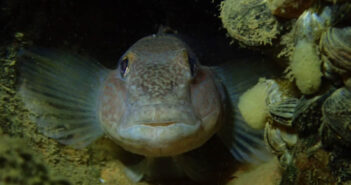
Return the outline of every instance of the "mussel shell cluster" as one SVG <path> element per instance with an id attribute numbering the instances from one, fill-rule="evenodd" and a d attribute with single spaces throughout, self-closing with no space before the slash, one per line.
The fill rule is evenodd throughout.
<path id="1" fill-rule="evenodd" d="M 270 86 L 268 90 L 268 94 L 265 101 L 268 109 L 269 115 L 270 118 L 275 122 L 282 126 L 285 126 L 290 127 L 291 125 L 291 121 L 294 115 L 295 108 L 296 102 L 297 104 L 298 99 L 294 98 L 290 98 L 287 94 L 282 91 L 282 89 L 278 83 L 274 80 L 266 80 L 267 82 Z"/>
<path id="2" fill-rule="evenodd" d="M 345 21 L 351 14 L 351 3 L 337 3 L 335 4 L 327 4 L 328 6 L 317 7 L 311 8 L 302 13 L 296 22 L 295 27 L 295 32 L 294 36 L 295 42 L 295 51 L 292 56 L 304 56 L 304 49 L 297 50 L 297 46 L 301 47 L 301 43 L 307 46 L 314 48 L 309 57 L 313 55 L 317 57 L 306 59 L 304 62 L 306 67 L 304 68 L 301 64 L 302 58 L 290 57 L 290 68 L 293 74 L 292 75 L 296 80 L 296 84 L 302 93 L 310 95 L 316 94 L 320 94 L 323 88 L 323 82 L 319 82 L 322 76 L 330 80 L 333 84 L 337 85 L 350 83 L 349 77 L 351 76 L 351 28 L 349 24 L 340 25 L 336 27 L 339 22 L 349 22 Z M 314 73 L 310 75 L 305 75 L 313 69 Z M 309 62 L 313 59 L 313 63 Z"/>
<path id="3" fill-rule="evenodd" d="M 287 129 L 277 126 L 275 126 L 271 124 L 266 124 L 265 131 L 265 138 L 264 138 L 269 150 L 273 153 L 279 156 L 283 155 L 289 149 L 290 149 L 296 144 L 297 140 L 297 135 L 291 131 Z"/>
<path id="4" fill-rule="evenodd" d="M 269 45 L 269 47 L 275 48 L 279 47 L 279 41 L 286 32 L 288 30 L 292 28 L 294 23 L 294 19 L 299 18 L 305 11 L 312 7 L 317 6 L 319 0 L 225 0 L 221 3 L 220 10 L 220 16 L 224 28 L 228 31 L 228 35 L 233 38 L 234 41 L 238 41 L 239 44 L 243 46 L 249 46 L 251 49 L 259 46 L 265 46 Z"/>
<path id="5" fill-rule="evenodd" d="M 228 35 L 236 41 L 242 46 L 246 46 L 250 48 L 257 48 L 275 55 L 274 57 L 286 57 L 279 61 L 288 65 L 286 77 L 295 83 L 302 94 L 309 95 L 319 94 L 323 84 L 321 79 L 325 77 L 338 83 L 348 72 L 351 68 L 350 57 L 350 32 L 351 28 L 344 25 L 336 27 L 339 22 L 342 22 L 351 17 L 351 2 L 340 0 L 326 0 L 322 1 L 312 0 L 226 0 L 221 3 L 221 12 L 220 16 L 224 28 L 228 31 Z M 310 48 L 311 54 L 306 53 L 304 49 L 295 49 L 303 47 Z M 301 61 L 298 64 L 295 60 Z"/>
<path id="6" fill-rule="evenodd" d="M 299 99 L 295 98 L 287 97 L 279 90 L 279 86 L 275 83 L 271 83 L 270 91 L 266 99 L 267 106 L 269 110 L 270 117 L 273 122 L 266 124 L 265 131 L 265 141 L 268 149 L 273 153 L 279 157 L 288 153 L 293 147 L 297 140 L 297 134 L 301 137 L 307 137 L 313 134 L 321 136 L 322 143 L 327 147 L 337 144 L 338 146 L 351 147 L 351 92 L 347 87 L 335 88 L 331 88 L 322 94 L 317 96 L 309 97 L 303 97 Z"/>
<path id="7" fill-rule="evenodd" d="M 299 101 L 295 109 L 294 116 L 292 121 L 292 125 L 298 132 L 300 136 L 305 136 L 311 134 L 318 133 L 318 129 L 321 125 L 322 123 L 322 119 L 321 119 L 323 114 L 321 109 L 323 104 L 325 100 L 330 94 L 334 90 L 331 90 L 321 95 L 310 98 L 302 97 Z"/>
<path id="8" fill-rule="evenodd" d="M 321 36 L 319 43 L 319 47 L 321 55 L 321 58 L 323 62 L 324 76 L 332 81 L 337 81 L 334 79 L 339 79 L 341 82 L 341 87 L 335 91 L 323 102 L 322 109 L 322 121 L 323 123 L 321 131 L 321 136 L 324 146 L 335 149 L 349 150 L 351 146 L 351 87 L 351 37 L 351 26 L 341 27 L 342 28 L 334 27 L 329 27 Z"/>
<path id="9" fill-rule="evenodd" d="M 297 99 L 293 98 L 289 98 L 288 92 L 283 92 L 281 85 L 274 80 L 266 80 L 266 83 L 269 84 L 268 93 L 266 99 L 266 104 L 268 109 L 270 120 L 266 123 L 265 128 L 264 135 L 264 139 L 267 149 L 278 157 L 280 164 L 285 169 L 292 161 L 291 149 L 293 148 L 296 143 L 298 139 L 297 135 L 294 129 L 291 128 L 291 121 L 293 116 L 292 111 L 295 106 Z"/>
<path id="10" fill-rule="evenodd" d="M 289 111 L 291 127 L 295 129 L 300 137 L 306 137 L 313 134 L 320 134 L 323 145 L 328 148 L 343 148 L 343 150 L 349 150 L 351 146 L 351 91 L 346 87 L 342 87 L 337 89 L 332 88 L 321 95 L 310 98 L 303 97 L 296 102 L 295 107 L 291 106 Z M 275 116 L 271 117 L 278 123 L 281 119 L 277 119 L 274 117 L 281 117 L 287 113 L 283 111 L 280 112 L 274 111 L 269 112 Z M 282 101 L 280 107 L 286 107 L 289 101 Z M 282 122 L 280 122 L 281 125 L 286 126 L 286 119 Z"/>
<path id="11" fill-rule="evenodd" d="M 226 0 L 222 2 L 221 20 L 226 16 L 233 26 L 224 25 L 231 37 L 242 45 L 260 49 L 270 47 L 271 50 L 280 50 L 279 54 L 272 57 L 281 56 L 286 58 L 278 59 L 286 68 L 286 76 L 298 90 L 299 94 L 289 97 L 285 96 L 278 84 L 271 83 L 270 90 L 266 100 L 266 104 L 268 108 L 268 120 L 265 127 L 264 137 L 267 148 L 280 159 L 280 163 L 284 167 L 293 160 L 299 152 L 309 153 L 300 149 L 320 148 L 322 145 L 328 154 L 342 153 L 348 155 L 351 149 L 351 20 L 351 0 L 308 0 L 304 1 L 296 0 L 251 0 L 247 1 L 243 0 Z M 231 3 L 236 10 L 226 15 L 222 12 L 229 10 L 225 7 L 226 3 Z M 268 40 L 255 40 L 251 38 L 263 34 L 270 36 Z M 251 15 L 257 15 L 256 20 L 264 24 L 252 24 L 248 19 L 254 17 Z M 299 86 L 300 81 L 305 83 Z M 296 10 L 292 5 L 297 6 Z M 308 52 L 306 48 L 311 48 Z"/>
<path id="12" fill-rule="evenodd" d="M 270 124 L 266 124 L 265 129 L 264 140 L 266 144 L 267 149 L 272 153 L 277 156 L 279 160 L 282 167 L 285 167 L 289 165 L 292 161 L 291 149 L 293 148 L 296 143 L 298 139 L 297 134 L 292 131 L 288 129 L 274 125 Z"/>

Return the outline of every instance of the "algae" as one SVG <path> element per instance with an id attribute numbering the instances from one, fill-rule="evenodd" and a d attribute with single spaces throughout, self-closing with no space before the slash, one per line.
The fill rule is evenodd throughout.
<path id="1" fill-rule="evenodd" d="M 11 138 L 8 136 L 1 136 L 0 145 L 0 184 L 13 185 L 19 184 L 22 185 L 37 185 L 41 184 L 46 185 L 68 185 L 72 184 L 65 180 L 56 178 L 51 175 L 49 171 L 46 167 L 44 163 L 37 157 L 35 153 L 28 148 L 22 139 L 16 138 Z"/>

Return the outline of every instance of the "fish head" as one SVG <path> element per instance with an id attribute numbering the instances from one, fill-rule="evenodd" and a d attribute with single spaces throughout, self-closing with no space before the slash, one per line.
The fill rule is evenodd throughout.
<path id="1" fill-rule="evenodd" d="M 221 88 L 216 81 L 210 69 L 201 65 L 185 43 L 176 37 L 168 35 L 153 35 L 141 39 L 131 46 L 121 58 L 117 70 L 113 71 L 106 80 L 101 97 L 101 106 L 100 117 L 107 134 L 126 150 L 140 155 L 157 157 L 177 155 L 199 147 L 209 139 L 219 128 L 222 109 L 222 103 Z"/>

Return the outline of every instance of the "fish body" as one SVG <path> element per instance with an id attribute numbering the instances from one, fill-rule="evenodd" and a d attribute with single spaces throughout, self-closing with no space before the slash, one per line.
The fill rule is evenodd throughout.
<path id="1" fill-rule="evenodd" d="M 180 39 L 173 35 L 159 34 L 142 38 L 129 48 L 120 58 L 117 69 L 107 69 L 92 59 L 59 51 L 37 50 L 22 50 L 18 58 L 20 65 L 20 81 L 18 91 L 28 109 L 35 114 L 34 120 L 42 133 L 64 144 L 77 148 L 85 147 L 103 135 L 108 136 L 127 151 L 145 156 L 148 162 L 142 162 L 129 176 L 136 181 L 141 179 L 155 159 L 161 157 L 168 157 L 184 170 L 186 174 L 196 180 L 205 176 L 200 173 L 204 168 L 201 160 L 193 161 L 183 155 L 201 146 L 215 134 L 223 141 L 236 160 L 252 162 L 266 157 L 263 139 L 263 131 L 249 128 L 237 110 L 238 96 L 256 82 L 258 78 L 264 76 L 271 67 L 257 59 L 240 61 L 219 67 L 208 67 L 201 65 L 189 47 Z"/>

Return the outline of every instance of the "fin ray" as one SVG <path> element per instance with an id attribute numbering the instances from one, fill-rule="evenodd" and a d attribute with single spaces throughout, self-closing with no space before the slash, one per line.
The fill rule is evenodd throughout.
<path id="1" fill-rule="evenodd" d="M 260 57 L 255 56 L 251 57 L 247 57 L 230 62 L 218 67 L 212 67 L 212 68 L 225 88 L 229 104 L 226 105 L 227 113 L 231 119 L 226 122 L 223 127 L 218 133 L 220 138 L 230 151 L 236 160 L 243 162 L 250 162 L 255 163 L 268 160 L 271 158 L 271 154 L 266 150 L 263 137 L 263 129 L 257 130 L 249 127 L 238 110 L 238 104 L 240 95 L 258 82 L 258 79 L 263 77 L 270 78 L 280 75 L 279 67 L 271 62 L 265 61 Z"/>
<path id="2" fill-rule="evenodd" d="M 20 84 L 18 92 L 21 96 L 26 106 L 35 115 L 31 117 L 37 124 L 40 131 L 47 136 L 55 139 L 62 143 L 76 148 L 80 148 L 89 144 L 103 134 L 98 115 L 98 100 L 101 84 L 108 71 L 96 61 L 81 57 L 77 55 L 68 54 L 60 51 L 53 51 L 41 49 L 35 49 L 31 50 L 21 50 L 18 59 L 20 66 Z"/>

